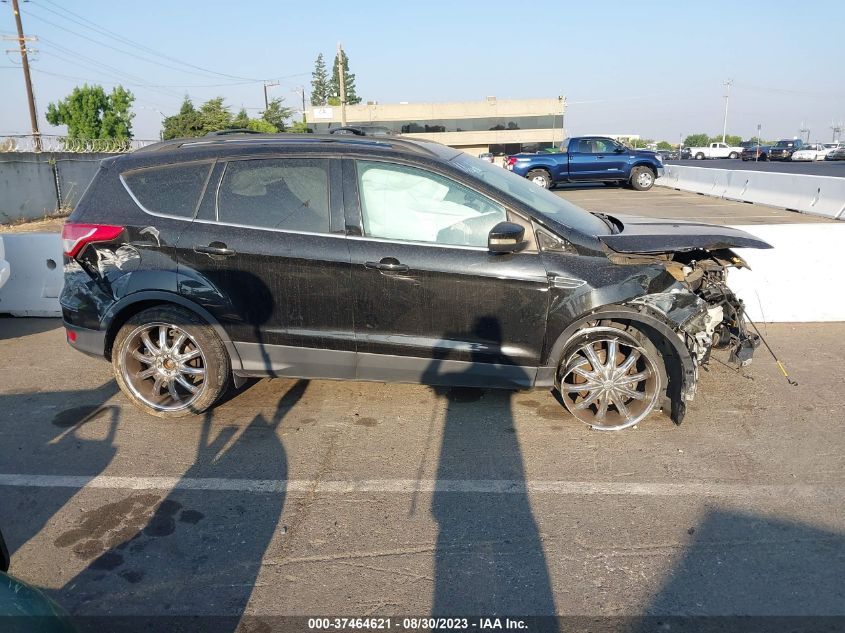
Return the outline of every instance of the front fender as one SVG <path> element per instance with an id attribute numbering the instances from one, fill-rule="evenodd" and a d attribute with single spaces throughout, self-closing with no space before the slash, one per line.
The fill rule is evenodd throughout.
<path id="1" fill-rule="evenodd" d="M 683 338 L 676 330 L 679 325 L 645 305 L 634 307 L 622 305 L 604 307 L 581 317 L 561 332 L 553 344 L 544 366 L 539 368 L 535 386 L 558 387 L 557 365 L 564 352 L 568 341 L 589 322 L 604 320 L 621 320 L 633 322 L 639 325 L 665 357 L 670 355 L 676 362 L 667 362 L 666 369 L 669 380 L 667 395 L 662 404 L 662 408 L 669 411 L 671 419 L 678 425 L 682 422 L 686 409 L 686 403 L 694 397 L 698 376 L 697 366 Z"/>

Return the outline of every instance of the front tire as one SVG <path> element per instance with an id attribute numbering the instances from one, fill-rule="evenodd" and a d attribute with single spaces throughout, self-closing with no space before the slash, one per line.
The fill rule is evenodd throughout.
<path id="1" fill-rule="evenodd" d="M 655 175 L 648 167 L 637 167 L 632 170 L 631 175 L 630 183 L 633 188 L 638 191 L 647 191 L 653 187 L 655 180 Z"/>
<path id="2" fill-rule="evenodd" d="M 647 336 L 633 326 L 612 322 L 606 322 L 577 332 L 566 346 L 558 371 L 559 392 L 564 405 L 572 415 L 594 429 L 608 431 L 621 430 L 638 424 L 659 407 L 662 396 L 666 393 L 668 383 L 664 360 Z"/>
<path id="3" fill-rule="evenodd" d="M 546 189 L 550 189 L 552 182 L 550 174 L 546 170 L 540 169 L 536 169 L 528 172 L 526 178 L 532 182 Z"/>
<path id="4" fill-rule="evenodd" d="M 704 160 L 705 156 L 703 153 L 700 152 L 695 155 L 695 159 L 698 160 Z"/>
<path id="5" fill-rule="evenodd" d="M 114 375 L 119 386 L 136 407 L 152 415 L 168 418 L 201 413 L 213 405 L 227 388 L 231 371 L 230 359 L 223 343 L 212 328 L 191 311 L 177 306 L 167 305 L 144 310 L 133 316 L 121 327 L 114 341 L 112 360 Z"/>

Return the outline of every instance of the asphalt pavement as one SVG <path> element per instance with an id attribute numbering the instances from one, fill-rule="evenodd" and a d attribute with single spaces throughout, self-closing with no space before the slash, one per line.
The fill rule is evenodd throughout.
<path id="1" fill-rule="evenodd" d="M 845 576 L 845 455 L 843 371 L 845 324 L 769 325 L 766 332 L 800 386 L 790 387 L 761 349 L 751 367 L 737 372 L 716 359 L 702 377 L 699 393 L 681 427 L 656 414 L 634 429 L 618 433 L 593 432 L 574 419 L 546 391 L 438 390 L 414 385 L 273 379 L 254 382 L 206 415 L 174 421 L 150 417 L 133 408 L 117 390 L 108 364 L 69 350 L 57 320 L 0 318 L 0 416 L 5 448 L 0 454 L 0 520 L 13 554 L 12 573 L 40 587 L 78 618 L 85 630 L 102 630 L 103 623 L 84 616 L 215 616 L 216 631 L 234 631 L 242 614 L 252 622 L 281 615 L 563 614 L 629 618 L 644 615 L 845 615 L 842 580 Z"/>
<path id="2" fill-rule="evenodd" d="M 765 171 L 837 177 L 845 177 L 845 161 L 743 161 L 739 159 L 713 159 L 709 160 L 694 160 L 668 161 L 666 165 L 674 165 L 733 170 Z"/>

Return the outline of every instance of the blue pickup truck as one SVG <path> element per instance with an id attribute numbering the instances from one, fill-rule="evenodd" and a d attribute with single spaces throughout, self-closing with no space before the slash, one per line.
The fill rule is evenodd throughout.
<path id="1" fill-rule="evenodd" d="M 597 182 L 629 184 L 634 190 L 645 191 L 652 187 L 656 178 L 663 174 L 662 158 L 654 151 L 634 150 L 610 138 L 594 136 L 563 139 L 560 152 L 531 154 L 523 153 L 507 157 L 504 167 L 547 189 L 558 183 L 569 182 Z"/>

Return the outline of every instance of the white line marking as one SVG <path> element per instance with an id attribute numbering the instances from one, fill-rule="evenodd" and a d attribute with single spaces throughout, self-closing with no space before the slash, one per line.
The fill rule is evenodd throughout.
<path id="1" fill-rule="evenodd" d="M 845 499 L 845 484 L 820 485 L 812 484 L 777 485 L 709 482 L 667 483 L 555 481 L 489 480 L 426 480 L 404 479 L 346 481 L 237 479 L 127 476 L 73 476 L 0 474 L 0 486 L 47 488 L 71 488 L 141 490 L 182 490 L 263 493 L 289 493 L 312 492 L 329 494 L 446 492 L 511 494 L 540 493 L 564 495 L 609 495 L 666 497 L 679 496 L 698 496 L 727 498 L 770 497 L 787 499 L 804 498 L 826 498 Z"/>

